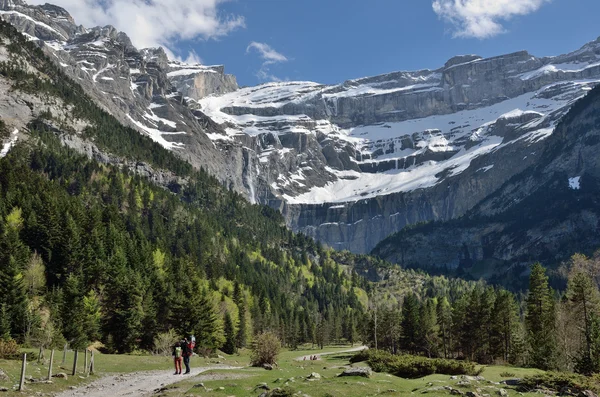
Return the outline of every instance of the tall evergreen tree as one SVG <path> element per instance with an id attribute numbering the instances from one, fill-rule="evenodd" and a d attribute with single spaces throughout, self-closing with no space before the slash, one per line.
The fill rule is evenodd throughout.
<path id="1" fill-rule="evenodd" d="M 441 346 L 444 358 L 449 358 L 452 347 L 452 309 L 450 304 L 447 298 L 443 297 L 444 298 L 438 299 L 437 312 L 437 316 Z"/>
<path id="2" fill-rule="evenodd" d="M 237 334 L 236 337 L 236 348 L 245 348 L 247 343 L 247 334 L 246 311 L 246 306 L 242 300 L 238 306 L 238 317 L 239 317 Z"/>
<path id="3" fill-rule="evenodd" d="M 534 367 L 547 370 L 556 368 L 556 347 L 555 321 L 556 317 L 553 290 L 549 287 L 545 269 L 540 263 L 535 263 L 532 267 L 529 282 L 529 290 L 526 301 L 526 309 L 525 324 L 527 335 L 527 341 L 529 349 L 529 364 Z"/>
<path id="4" fill-rule="evenodd" d="M 410 293 L 404 297 L 402 308 L 402 320 L 401 324 L 402 336 L 402 348 L 407 351 L 415 354 L 418 350 L 418 340 L 420 325 L 420 306 L 416 295 Z"/>
<path id="5" fill-rule="evenodd" d="M 232 319 L 229 311 L 226 311 L 224 317 L 224 330 L 225 342 L 221 349 L 221 350 L 227 354 L 233 354 L 236 352 L 235 339 L 235 331 Z"/>
<path id="6" fill-rule="evenodd" d="M 594 354 L 598 349 L 594 344 L 597 343 L 596 339 L 594 335 L 596 325 L 594 321 L 597 315 L 600 302 L 598 287 L 594 282 L 591 275 L 585 265 L 589 261 L 584 256 L 574 256 L 571 261 L 572 266 L 568 279 L 567 296 L 569 303 L 569 312 L 572 319 L 581 331 L 581 339 L 583 342 L 577 356 L 575 368 L 577 372 L 588 374 L 597 373 L 600 369 L 600 358 Z"/>
<path id="7" fill-rule="evenodd" d="M 491 326 L 492 326 L 492 351 L 494 356 L 501 357 L 504 362 L 512 362 L 511 353 L 513 350 L 513 345 L 517 336 L 519 323 L 518 308 L 513 294 L 504 290 L 497 290 L 495 299 Z"/>

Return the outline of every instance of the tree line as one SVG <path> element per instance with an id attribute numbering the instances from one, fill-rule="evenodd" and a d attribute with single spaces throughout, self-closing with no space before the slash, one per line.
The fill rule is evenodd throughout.
<path id="1" fill-rule="evenodd" d="M 254 335 L 267 331 L 276 332 L 285 346 L 294 347 L 302 343 L 324 344 L 341 340 L 356 341 L 356 330 L 364 311 L 368 282 L 337 262 L 331 251 L 303 235 L 294 234 L 287 229 L 280 214 L 266 207 L 250 204 L 238 194 L 224 189 L 219 182 L 201 171 L 193 173 L 179 193 L 154 185 L 127 170 L 90 160 L 65 147 L 49 132 L 32 130 L 29 142 L 17 145 L 0 163 L 0 337 L 32 345 L 61 345 L 66 342 L 76 347 L 100 340 L 108 351 L 124 353 L 140 349 L 151 350 L 160 334 L 175 330 L 180 335 L 196 334 L 199 349 L 208 352 L 220 347 L 229 352 L 247 345 Z"/>
<path id="2" fill-rule="evenodd" d="M 590 258 L 576 253 L 560 270 L 568 280 L 567 290 L 561 292 L 553 290 L 549 285 L 546 270 L 540 263 L 532 265 L 529 280 L 529 291 L 521 299 L 509 291 L 480 283 L 472 284 L 453 297 L 431 290 L 421 297 L 413 293 L 405 294 L 401 304 L 393 305 L 380 304 L 374 307 L 362 331 L 363 337 L 372 347 L 397 354 L 406 353 L 435 357 L 472 360 L 481 363 L 507 363 L 534 367 L 546 370 L 566 370 L 586 374 L 598 373 L 600 369 L 600 253 Z"/>

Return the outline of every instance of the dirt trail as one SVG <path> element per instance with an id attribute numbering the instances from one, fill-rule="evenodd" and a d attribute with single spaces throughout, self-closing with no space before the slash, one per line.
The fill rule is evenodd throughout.
<path id="1" fill-rule="evenodd" d="M 173 375 L 173 370 L 140 372 L 136 372 L 128 374 L 116 374 L 103 377 L 87 385 L 60 393 L 56 397 L 77 397 L 81 396 L 92 397 L 140 397 L 152 395 L 156 390 L 189 378 L 194 377 L 206 371 L 217 369 L 240 369 L 244 367 L 234 367 L 223 365 L 219 366 L 192 368 L 190 375 Z"/>
<path id="2" fill-rule="evenodd" d="M 309 360 L 311 355 L 316 355 L 318 360 L 322 356 L 328 355 L 339 354 L 347 353 L 356 352 L 364 350 L 368 348 L 367 346 L 358 346 L 358 347 L 340 351 L 325 352 L 308 355 L 300 356 L 295 358 L 296 362 L 297 361 Z"/>

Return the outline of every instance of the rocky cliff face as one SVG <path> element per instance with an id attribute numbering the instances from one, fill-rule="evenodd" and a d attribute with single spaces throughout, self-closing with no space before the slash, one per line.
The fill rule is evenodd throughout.
<path id="1" fill-rule="evenodd" d="M 122 122 L 132 126 L 198 167 L 202 167 L 256 203 L 268 204 L 283 211 L 290 227 L 314 237 L 335 248 L 367 253 L 386 236 L 414 223 L 433 220 L 449 220 L 462 216 L 518 173 L 537 163 L 539 154 L 560 119 L 577 99 L 584 96 L 600 81 L 600 41 L 591 42 L 573 53 L 551 58 L 539 58 L 523 52 L 486 59 L 473 55 L 455 57 L 437 70 L 391 73 L 328 86 L 311 82 L 283 82 L 238 89 L 235 77 L 225 74 L 222 66 L 189 65 L 170 60 L 161 49 L 136 49 L 126 35 L 109 26 L 92 28 L 79 27 L 65 9 L 49 5 L 29 6 L 20 0 L 0 0 L 0 15 L 47 50 L 68 74 L 81 83 L 93 98 Z"/>
<path id="2" fill-rule="evenodd" d="M 207 97 L 200 101 L 203 111 L 224 127 L 229 140 L 243 136 L 268 137 L 269 146 L 263 147 L 265 170 L 261 174 L 274 193 L 274 198 L 267 202 L 283 211 L 291 227 L 314 237 L 336 248 L 368 253 L 381 239 L 407 225 L 430 220 L 448 220 L 461 216 L 512 177 L 536 162 L 536 155 L 560 119 L 577 99 L 585 95 L 600 79 L 600 41 L 595 41 L 570 54 L 552 58 L 538 58 L 524 52 L 486 59 L 475 56 L 454 57 L 438 70 L 396 73 L 351 81 L 335 86 L 325 86 L 308 82 L 273 83 L 239 90 L 225 95 Z M 309 154 L 306 161 L 293 165 L 275 179 L 268 173 L 270 161 L 287 152 Z"/>
<path id="3" fill-rule="evenodd" d="M 538 159 L 529 167 L 503 184 L 501 188 L 482 201 L 459 220 L 425 225 L 402 231 L 381 242 L 374 251 L 377 255 L 406 266 L 417 266 L 423 268 L 449 268 L 472 274 L 476 277 L 485 277 L 501 283 L 518 278 L 534 260 L 538 260 L 549 266 L 556 265 L 576 252 L 591 254 L 600 246 L 600 160 L 597 154 L 600 147 L 600 86 L 587 97 L 577 103 L 539 150 Z"/>

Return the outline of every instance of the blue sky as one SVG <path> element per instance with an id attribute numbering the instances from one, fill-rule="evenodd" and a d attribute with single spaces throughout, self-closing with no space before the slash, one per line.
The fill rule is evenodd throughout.
<path id="1" fill-rule="evenodd" d="M 537 56 L 557 55 L 574 50 L 600 36 L 600 0 L 275 0 L 48 0 L 69 10 L 78 22 L 86 26 L 111 24 L 128 33 L 138 47 L 163 45 L 174 57 L 201 61 L 206 64 L 225 64 L 226 72 L 237 75 L 239 85 L 253 85 L 272 80 L 307 80 L 332 84 L 349 79 L 375 75 L 398 70 L 433 69 L 441 66 L 451 57 L 459 54 L 498 55 L 525 49 Z M 36 5 L 47 0 L 29 0 Z"/>
<path id="2" fill-rule="evenodd" d="M 245 1 L 241 0 L 223 5 L 223 11 L 244 16 L 246 27 L 216 40 L 197 40 L 178 43 L 181 50 L 194 49 L 205 63 L 224 64 L 227 72 L 235 74 L 241 85 L 253 85 L 264 81 L 256 76 L 262 65 L 257 51 L 245 52 L 251 41 L 267 44 L 289 60 L 271 65 L 270 72 L 281 79 L 308 80 L 326 83 L 337 83 L 349 79 L 395 71 L 440 67 L 448 59 L 457 54 L 497 55 L 525 49 L 537 56 L 556 55 L 574 50 L 600 36 L 600 0 L 553 0 L 528 15 L 515 16 L 503 24 L 505 32 L 490 38 L 454 37 L 455 30 L 452 23 L 440 19 L 433 10 L 431 1 L 425 0 L 257 0 Z"/>

